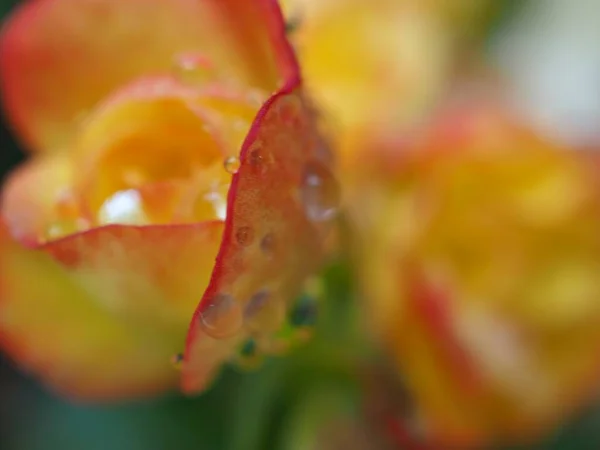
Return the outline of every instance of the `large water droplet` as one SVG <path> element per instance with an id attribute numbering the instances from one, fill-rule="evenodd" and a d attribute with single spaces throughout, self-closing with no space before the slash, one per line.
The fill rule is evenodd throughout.
<path id="1" fill-rule="evenodd" d="M 229 156 L 231 157 L 227 157 L 224 161 L 224 167 L 227 172 L 231 174 L 236 174 L 238 171 L 240 167 L 240 161 L 238 157 L 234 156 Z"/>
<path id="2" fill-rule="evenodd" d="M 305 167 L 302 179 L 302 184 L 300 193 L 306 214 L 311 221 L 325 221 L 330 220 L 335 217 L 340 203 L 340 189 L 339 184 L 333 175 L 326 166 L 315 162 L 309 162 Z"/>
<path id="3" fill-rule="evenodd" d="M 242 310 L 235 298 L 227 294 L 217 294 L 211 300 L 204 310 L 200 314 L 199 320 L 202 328 L 207 334 L 215 338 L 225 338 L 233 335 L 241 329 L 243 322 L 243 315 Z"/>

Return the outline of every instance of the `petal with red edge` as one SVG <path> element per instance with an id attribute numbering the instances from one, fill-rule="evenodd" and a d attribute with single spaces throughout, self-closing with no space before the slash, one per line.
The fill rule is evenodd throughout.
<path id="1" fill-rule="evenodd" d="M 298 83 L 292 83 L 289 87 L 272 97 L 261 110 L 242 149 L 240 169 L 233 178 L 229 193 L 228 210 L 223 240 L 209 286 L 194 316 L 188 336 L 183 370 L 182 389 L 189 394 L 204 389 L 222 362 L 251 334 L 260 336 L 276 330 L 283 322 L 287 304 L 299 294 L 306 278 L 317 271 L 324 258 L 324 239 L 330 226 L 328 214 L 317 215 L 316 212 L 333 211 L 339 198 L 337 183 L 330 171 L 328 160 L 324 160 L 319 137 L 315 130 L 312 115 L 303 98 Z"/>
<path id="2" fill-rule="evenodd" d="M 271 92 L 296 69 L 293 55 L 281 39 L 283 23 L 276 0 L 246 1 L 240 0 L 34 0 L 22 5 L 6 24 L 0 45 L 0 74 L 5 105 L 18 132 L 34 149 L 63 150 L 68 146 L 81 116 L 117 87 L 143 75 L 172 72 L 177 55 L 190 53 L 204 55 L 214 63 L 216 77 L 227 77 Z"/>
<path id="3" fill-rule="evenodd" d="M 179 375 L 170 365 L 170 358 L 181 349 L 186 326 L 195 303 L 206 286 L 220 240 L 222 222 L 191 225 L 138 227 L 110 226 L 71 236 L 36 249 L 24 248 L 11 238 L 3 224 L 0 239 L 0 346 L 18 363 L 58 391 L 73 398 L 88 400 L 105 400 L 154 394 L 177 386 Z"/>

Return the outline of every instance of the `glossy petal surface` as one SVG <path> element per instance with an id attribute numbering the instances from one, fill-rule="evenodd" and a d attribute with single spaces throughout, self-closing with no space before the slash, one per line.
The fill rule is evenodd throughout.
<path id="1" fill-rule="evenodd" d="M 212 63 L 214 75 L 227 78 L 234 82 L 274 91 L 293 66 L 293 57 L 285 51 L 280 41 L 270 39 L 271 30 L 280 26 L 276 2 L 269 0 L 250 2 L 239 0 L 33 0 L 22 5 L 5 26 L 0 47 L 1 82 L 10 118 L 20 135 L 32 149 L 60 151 L 66 150 L 80 121 L 95 104 L 116 88 L 140 76 L 186 71 L 178 56 L 203 55 Z"/>
<path id="2" fill-rule="evenodd" d="M 34 373 L 43 373 L 45 382 L 55 389 L 74 398 L 95 400 L 147 395 L 176 387 L 179 375 L 170 364 L 170 358 L 181 349 L 185 329 L 198 298 L 205 288 L 212 265 L 212 258 L 202 258 L 203 253 L 215 254 L 223 224 L 216 222 L 197 225 L 137 227 L 112 226 L 99 228 L 54 242 L 40 249 L 25 249 L 11 238 L 3 226 L 0 256 L 1 299 L 0 303 L 1 339 L 8 354 Z"/>
<path id="3" fill-rule="evenodd" d="M 240 169 L 234 177 L 229 195 L 228 212 L 223 241 L 209 286 L 194 316 L 188 337 L 182 381 L 183 391 L 191 393 L 204 389 L 220 365 L 242 341 L 252 335 L 265 339 L 283 323 L 287 306 L 301 290 L 305 279 L 319 268 L 323 257 L 323 239 L 329 226 L 329 216 L 318 222 L 311 213 L 311 207 L 330 209 L 337 208 L 339 199 L 336 180 L 331 175 L 328 158 L 323 159 L 321 144 L 312 121 L 312 116 L 302 96 L 298 84 L 294 83 L 270 99 L 261 111 L 242 149 Z"/>

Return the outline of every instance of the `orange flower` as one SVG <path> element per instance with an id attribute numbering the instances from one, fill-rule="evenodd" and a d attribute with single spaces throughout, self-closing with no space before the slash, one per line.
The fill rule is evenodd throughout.
<path id="1" fill-rule="evenodd" d="M 179 385 L 186 393 L 203 390 L 221 365 L 252 335 L 263 351 L 269 351 L 269 337 L 284 321 L 286 307 L 323 259 L 322 241 L 337 202 L 336 184 L 329 168 L 331 161 L 314 127 L 311 109 L 303 95 L 296 61 L 285 37 L 284 24 L 277 2 L 269 0 L 37 0 L 24 3 L 6 23 L 0 44 L 0 78 L 8 117 L 34 156 L 10 176 L 3 190 L 0 231 L 0 345 L 18 364 L 64 395 L 90 400 L 149 395 Z M 169 359 L 182 350 L 189 325 L 181 375 L 172 369 Z"/>
<path id="2" fill-rule="evenodd" d="M 360 239 L 358 263 L 370 318 L 378 339 L 387 347 L 415 400 L 423 431 L 443 448 L 460 448 L 538 436 L 593 398 L 599 369 L 600 315 L 600 197 L 596 163 L 585 153 L 572 152 L 546 141 L 495 108 L 470 107 L 447 112 L 424 133 L 406 143 L 385 139 L 371 144 L 369 158 L 363 162 L 364 171 L 349 204 Z"/>

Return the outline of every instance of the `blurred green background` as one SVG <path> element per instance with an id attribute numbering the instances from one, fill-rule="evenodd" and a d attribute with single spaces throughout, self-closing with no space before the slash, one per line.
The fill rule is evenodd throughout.
<path id="1" fill-rule="evenodd" d="M 365 407 L 369 402 L 369 393 L 364 388 L 364 376 L 377 361 L 377 356 L 362 359 L 353 332 L 355 313 L 352 301 L 350 279 L 347 268 L 334 264 L 325 274 L 326 286 L 319 310 L 320 319 L 315 339 L 286 358 L 269 359 L 258 371 L 243 372 L 234 368 L 226 368 L 214 388 L 196 398 L 183 398 L 175 394 L 156 399 L 117 405 L 90 406 L 70 404 L 55 397 L 26 376 L 14 370 L 8 362 L 0 356 L 0 450 L 168 450 L 238 450 L 385 449 L 385 444 L 365 431 L 368 436 L 366 443 L 353 436 L 363 427 L 373 429 L 373 418 Z M 540 444 L 539 449 L 600 450 L 600 410 L 590 412 Z M 23 158 L 2 117 L 1 140 L 2 149 L 0 166 L 3 176 Z M 496 28 L 501 27 L 519 1 L 497 0 L 506 7 L 494 23 Z M 0 11 L 3 17 L 18 1 L 14 0 L 1 0 Z M 350 436 L 351 444 L 343 439 Z"/>

